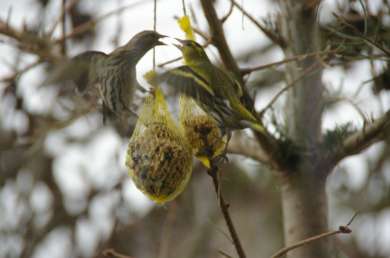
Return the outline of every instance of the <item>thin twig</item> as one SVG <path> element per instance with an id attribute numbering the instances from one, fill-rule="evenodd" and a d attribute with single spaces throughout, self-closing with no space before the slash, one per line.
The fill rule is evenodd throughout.
<path id="1" fill-rule="evenodd" d="M 324 50 L 322 51 L 318 51 L 310 53 L 299 55 L 298 55 L 275 62 L 257 66 L 248 68 L 242 68 L 241 71 L 242 75 L 245 75 L 252 72 L 276 66 L 295 61 L 301 61 L 305 59 L 310 57 L 323 55 L 327 55 L 331 53 L 335 53 L 335 51 L 333 50 Z"/>
<path id="2" fill-rule="evenodd" d="M 242 13 L 245 16 L 257 27 L 273 42 L 283 48 L 287 45 L 286 44 L 284 40 L 280 37 L 274 34 L 273 32 L 266 28 L 261 24 L 251 15 L 240 5 L 235 1 L 233 0 L 231 0 L 231 3 L 239 9 Z"/>
<path id="3" fill-rule="evenodd" d="M 134 258 L 131 256 L 125 255 L 118 252 L 113 249 L 107 249 L 103 251 L 103 255 L 106 257 L 113 258 Z"/>
<path id="4" fill-rule="evenodd" d="M 221 21 L 221 23 L 227 22 L 226 21 L 230 16 L 232 13 L 234 8 L 232 7 L 234 7 L 234 3 L 232 2 L 230 2 L 230 6 L 228 11 L 227 14 L 220 19 Z"/>
<path id="5" fill-rule="evenodd" d="M 286 254 L 290 251 L 292 250 L 308 244 L 315 241 L 319 240 L 323 238 L 338 234 L 350 234 L 352 231 L 349 227 L 357 215 L 357 213 L 356 212 L 347 224 L 343 226 L 338 226 L 340 227 L 336 230 L 331 231 L 327 232 L 311 237 L 308 238 L 298 242 L 292 245 L 281 249 L 273 255 L 272 254 L 271 258 L 277 258 L 281 257 Z"/>
<path id="6" fill-rule="evenodd" d="M 209 168 L 208 173 L 211 177 L 213 181 L 214 187 L 219 201 L 219 205 L 230 234 L 232 238 L 233 242 L 239 258 L 245 258 L 246 256 L 242 246 L 236 230 L 232 221 L 229 211 L 229 204 L 226 203 L 221 192 L 220 191 L 220 187 L 218 177 L 218 168 L 214 162 L 212 160 L 210 170 Z"/>
<path id="7" fill-rule="evenodd" d="M 161 63 L 156 66 L 160 67 L 163 67 L 169 64 L 179 61 L 184 57 L 180 56 L 175 58 L 174 58 L 162 63 Z"/>
<path id="8" fill-rule="evenodd" d="M 119 13 L 121 13 L 127 10 L 135 7 L 139 5 L 149 2 L 144 0 L 140 0 L 138 1 L 116 9 L 109 12 L 93 20 L 91 20 L 82 24 L 77 27 L 67 35 L 58 39 L 55 40 L 56 43 L 62 42 L 66 38 L 72 38 L 92 29 L 93 29 L 96 24 L 110 17 Z"/>
<path id="9" fill-rule="evenodd" d="M 52 42 L 45 38 L 39 36 L 31 32 L 25 27 L 21 30 L 16 29 L 7 23 L 0 19 L 0 33 L 8 37 L 13 39 L 15 41 L 18 48 L 24 51 L 32 53 L 36 55 L 41 59 L 51 61 L 55 61 L 61 57 L 53 53 L 51 46 L 52 46 Z"/>
<path id="10" fill-rule="evenodd" d="M 153 13 L 153 31 L 156 32 L 157 20 L 157 0 L 154 0 Z M 153 60 L 152 62 L 153 66 L 153 70 L 155 70 L 156 64 L 156 51 L 154 46 L 153 49 Z"/>
<path id="11" fill-rule="evenodd" d="M 209 25 L 210 33 L 212 40 L 212 44 L 215 45 L 224 64 L 226 68 L 236 75 L 240 83 L 243 82 L 238 65 L 236 61 L 233 56 L 228 44 L 224 33 L 223 26 L 218 16 L 214 6 L 214 2 L 207 0 L 200 0 L 203 12 Z"/>
<path id="12" fill-rule="evenodd" d="M 377 48 L 387 55 L 388 56 L 390 56 L 390 50 L 384 47 L 373 41 L 364 35 L 362 35 L 358 29 L 350 24 L 342 17 L 336 14 L 333 14 L 340 22 L 353 30 L 358 35 L 348 35 L 346 34 L 336 30 L 330 27 L 324 27 L 327 29 L 331 31 L 341 37 L 353 40 L 361 39 L 367 43 L 367 44 Z"/>
<path id="13" fill-rule="evenodd" d="M 185 0 L 182 0 L 182 5 L 183 15 L 186 16 L 187 16 L 187 12 L 186 7 Z"/>
<path id="14" fill-rule="evenodd" d="M 234 258 L 223 251 L 222 250 L 218 250 L 218 253 L 227 258 Z"/>
<path id="15" fill-rule="evenodd" d="M 66 33 L 66 9 L 65 4 L 66 6 L 66 0 L 62 0 L 61 10 L 62 22 L 62 36 L 64 39 L 61 43 L 61 52 L 65 57 L 66 55 L 66 41 L 65 37 Z"/>
<path id="16" fill-rule="evenodd" d="M 39 59 L 27 65 L 23 68 L 18 71 L 15 71 L 13 74 L 0 79 L 0 82 L 9 82 L 16 79 L 16 78 L 20 76 L 24 73 L 38 65 L 43 61 Z"/>
<path id="17" fill-rule="evenodd" d="M 56 21 L 54 23 L 51 28 L 48 32 L 47 35 L 51 37 L 53 34 L 55 30 L 55 29 L 59 23 L 63 21 L 63 16 L 73 8 L 80 0 L 70 0 L 66 6 L 65 9 L 62 10 L 60 15 Z"/>
<path id="18" fill-rule="evenodd" d="M 315 69 L 318 63 L 313 63 L 313 64 L 305 69 L 304 72 L 292 81 L 289 83 L 275 95 L 267 105 L 259 112 L 260 116 L 262 116 L 278 99 L 281 95 L 289 89 L 293 87 L 297 82 L 301 80 L 306 76 L 313 72 L 314 72 Z"/>

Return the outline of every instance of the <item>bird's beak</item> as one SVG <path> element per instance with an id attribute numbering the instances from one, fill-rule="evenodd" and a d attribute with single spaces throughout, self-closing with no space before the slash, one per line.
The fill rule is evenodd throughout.
<path id="1" fill-rule="evenodd" d="M 176 38 L 173 39 L 179 43 L 174 43 L 172 44 L 180 50 L 182 50 L 184 42 L 183 40 Z"/>
<path id="2" fill-rule="evenodd" d="M 160 40 L 163 39 L 168 37 L 168 36 L 160 34 L 159 34 L 157 43 L 155 44 L 158 45 L 166 45 L 166 43 Z"/>
<path id="3" fill-rule="evenodd" d="M 163 36 L 159 41 L 161 44 L 168 45 L 172 45 L 180 49 L 181 51 L 182 47 L 182 40 L 176 38 L 172 38 L 167 36 Z"/>

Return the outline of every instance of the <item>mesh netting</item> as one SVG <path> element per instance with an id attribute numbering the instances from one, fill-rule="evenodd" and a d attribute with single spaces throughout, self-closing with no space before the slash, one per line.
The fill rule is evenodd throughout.
<path id="1" fill-rule="evenodd" d="M 168 109 L 168 106 L 161 91 L 158 87 L 152 94 L 146 97 L 142 108 L 134 131 L 129 143 L 126 164 L 129 169 L 129 173 L 137 187 L 154 201 L 158 203 L 163 203 L 173 199 L 182 192 L 188 181 L 191 175 L 192 169 L 192 160 L 191 149 L 181 130 L 174 121 Z"/>

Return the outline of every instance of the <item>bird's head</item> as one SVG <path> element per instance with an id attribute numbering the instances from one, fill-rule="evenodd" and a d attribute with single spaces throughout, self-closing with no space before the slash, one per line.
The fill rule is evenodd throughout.
<path id="1" fill-rule="evenodd" d="M 180 49 L 182 53 L 186 63 L 201 62 L 203 62 L 209 60 L 202 46 L 194 41 L 190 40 L 185 40 L 175 39 L 181 44 L 174 44 L 176 47 Z"/>
<path id="2" fill-rule="evenodd" d="M 133 37 L 127 44 L 127 45 L 135 48 L 148 50 L 156 46 L 161 45 L 165 45 L 164 43 L 159 40 L 167 36 L 163 35 L 162 35 L 154 31 L 149 30 L 145 30 L 145 31 L 140 32 Z"/>

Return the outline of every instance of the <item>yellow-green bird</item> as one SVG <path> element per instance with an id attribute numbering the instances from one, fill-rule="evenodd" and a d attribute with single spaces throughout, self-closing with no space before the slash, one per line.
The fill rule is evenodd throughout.
<path id="1" fill-rule="evenodd" d="M 264 133 L 265 129 L 254 109 L 253 101 L 244 87 L 233 75 L 219 68 L 212 63 L 205 52 L 202 46 L 194 41 L 177 39 L 181 44 L 175 44 L 181 51 L 183 56 L 185 65 L 169 70 L 160 75 L 159 79 L 174 87 L 177 92 L 192 97 L 204 111 L 213 117 L 218 123 L 223 133 L 230 133 L 231 130 L 237 129 L 250 128 L 260 133 Z"/>

